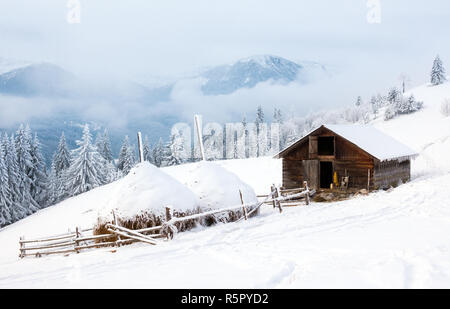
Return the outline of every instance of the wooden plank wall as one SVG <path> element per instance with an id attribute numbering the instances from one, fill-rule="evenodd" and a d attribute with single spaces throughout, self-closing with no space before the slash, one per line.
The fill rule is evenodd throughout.
<path id="1" fill-rule="evenodd" d="M 287 155 L 283 160 L 283 187 L 287 189 L 291 189 L 296 188 L 303 187 L 303 181 L 307 179 L 305 179 L 305 172 L 302 160 L 307 159 L 309 155 L 309 144 L 306 140 L 306 142 L 300 145 L 292 152 Z"/>
<path id="2" fill-rule="evenodd" d="M 410 160 L 408 160 L 401 162 L 397 160 L 391 160 L 393 161 L 383 162 L 376 164 L 374 172 L 374 189 L 387 189 L 391 187 L 395 187 L 410 180 L 410 176 L 411 164 Z"/>
<path id="3" fill-rule="evenodd" d="M 288 189 L 299 188 L 303 186 L 304 176 L 304 172 L 303 165 L 301 160 L 295 160 L 283 159 L 283 173 L 282 177 L 283 181 L 283 188 Z"/>

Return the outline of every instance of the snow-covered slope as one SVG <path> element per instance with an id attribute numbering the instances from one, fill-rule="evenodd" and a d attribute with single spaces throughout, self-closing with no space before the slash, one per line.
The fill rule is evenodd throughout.
<path id="1" fill-rule="evenodd" d="M 310 207 L 285 208 L 282 214 L 269 207 L 263 209 L 261 215 L 246 222 L 223 224 L 178 234 L 174 240 L 157 246 L 138 244 L 122 247 L 113 254 L 108 249 L 91 251 L 68 257 L 57 256 L 19 260 L 18 255 L 18 238 L 22 235 L 34 237 L 62 232 L 77 225 L 88 226 L 95 221 L 97 208 L 102 206 L 114 192 L 115 184 L 102 187 L 39 212 L 0 231 L 0 287 L 66 287 L 229 288 L 300 288 L 304 287 L 405 288 L 450 288 L 450 169 L 448 157 L 450 150 L 450 120 L 439 113 L 440 104 L 445 97 L 450 97 L 450 84 L 435 87 L 420 87 L 410 91 L 426 104 L 424 110 L 386 122 L 378 121 L 375 126 L 420 153 L 412 166 L 413 180 L 390 191 L 383 191 L 345 201 L 326 204 L 313 203 Z M 224 168 L 236 173 L 243 181 L 253 186 L 257 194 L 267 193 L 270 184 L 281 182 L 281 161 L 268 158 L 216 162 Z"/>
<path id="2" fill-rule="evenodd" d="M 442 115 L 440 111 L 441 105 L 445 98 L 450 98 L 450 82 L 447 83 L 437 86 L 424 85 L 413 89 L 406 93 L 407 96 L 412 94 L 419 100 L 424 102 L 424 109 L 419 112 L 399 117 L 389 121 L 378 120 L 374 125 L 381 130 L 397 139 L 418 152 L 421 155 L 412 163 L 413 167 L 412 171 L 413 175 L 428 174 L 438 172 L 450 172 L 450 160 L 448 160 L 450 152 L 450 118 Z"/>

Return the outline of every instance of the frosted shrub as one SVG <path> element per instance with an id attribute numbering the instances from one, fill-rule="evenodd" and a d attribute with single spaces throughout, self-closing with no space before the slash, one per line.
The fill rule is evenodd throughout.
<path id="1" fill-rule="evenodd" d="M 396 115 L 395 111 L 393 106 L 389 106 L 386 110 L 384 116 L 384 120 L 387 121 L 394 118 Z"/>
<path id="2" fill-rule="evenodd" d="M 445 117 L 449 117 L 450 115 L 450 99 L 446 98 L 448 99 L 445 99 L 442 103 L 441 108 L 441 112 Z"/>

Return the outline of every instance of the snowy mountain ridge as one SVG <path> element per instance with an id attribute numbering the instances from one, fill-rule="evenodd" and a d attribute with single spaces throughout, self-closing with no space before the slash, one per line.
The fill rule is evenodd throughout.
<path id="1" fill-rule="evenodd" d="M 223 95 L 230 94 L 242 88 L 253 88 L 258 84 L 270 80 L 280 83 L 286 84 L 296 81 L 303 83 L 311 82 L 318 74 L 326 74 L 325 66 L 312 62 L 297 63 L 278 56 L 266 55 L 258 55 L 239 60 L 233 63 L 215 67 L 205 71 L 200 76 L 207 80 L 202 86 L 202 92 L 206 95 Z"/>

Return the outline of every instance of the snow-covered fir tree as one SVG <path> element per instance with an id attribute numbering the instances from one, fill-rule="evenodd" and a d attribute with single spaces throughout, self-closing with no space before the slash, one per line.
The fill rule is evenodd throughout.
<path id="1" fill-rule="evenodd" d="M 130 145 L 128 136 L 125 136 L 122 146 L 120 150 L 118 162 L 117 166 L 119 170 L 124 174 L 122 175 L 127 175 L 129 172 L 134 166 L 136 162 L 135 159 L 135 155 L 133 150 L 131 146 Z"/>
<path id="2" fill-rule="evenodd" d="M 32 167 L 27 174 L 31 181 L 31 185 L 30 192 L 32 197 L 38 204 L 41 208 L 47 206 L 48 182 L 48 177 L 46 173 L 45 163 L 41 151 L 41 146 L 38 138 L 36 133 L 35 133 L 30 152 L 31 156 Z"/>
<path id="3" fill-rule="evenodd" d="M 242 124 L 243 129 L 244 133 L 244 138 L 245 154 L 244 154 L 246 159 L 247 158 L 249 157 L 248 144 L 248 129 L 246 116 L 244 116 L 241 122 Z"/>
<path id="4" fill-rule="evenodd" d="M 103 138 L 101 133 L 99 132 L 97 132 L 95 142 L 95 147 L 96 147 L 98 152 L 103 156 L 102 152 L 103 150 Z"/>
<path id="5" fill-rule="evenodd" d="M 282 113 L 280 109 L 274 108 L 274 112 L 273 117 L 275 123 L 283 124 L 283 117 Z"/>
<path id="6" fill-rule="evenodd" d="M 53 204 L 58 202 L 68 197 L 67 187 L 66 180 L 67 176 L 67 172 L 70 166 L 71 156 L 69 149 L 68 149 L 64 133 L 64 131 L 61 135 L 56 152 L 54 153 L 48 183 L 48 191 L 49 189 L 48 198 L 48 204 Z"/>
<path id="7" fill-rule="evenodd" d="M 374 114 L 376 114 L 377 113 L 379 108 L 376 96 L 372 96 L 370 100 L 370 105 Z"/>
<path id="8" fill-rule="evenodd" d="M 8 171 L 6 163 L 6 145 L 4 145 L 4 140 L 0 138 L 0 227 L 6 226 L 8 224 L 12 223 L 11 210 L 12 205 L 13 207 L 11 192 L 9 186 L 9 178 Z"/>
<path id="9" fill-rule="evenodd" d="M 31 193 L 32 181 L 30 177 L 31 170 L 33 169 L 32 157 L 31 153 L 32 149 L 32 142 L 31 131 L 28 125 L 25 127 L 21 124 L 16 133 L 15 140 L 14 138 L 17 157 L 18 174 L 19 180 L 18 184 L 20 193 L 19 203 L 24 206 L 27 212 L 27 215 L 31 214 L 36 211 L 40 208 L 37 202 L 33 198 Z"/>
<path id="10" fill-rule="evenodd" d="M 394 105 L 398 103 L 401 100 L 402 96 L 401 92 L 395 87 L 394 87 L 390 89 L 386 98 L 389 103 L 389 104 Z"/>
<path id="11" fill-rule="evenodd" d="M 450 99 L 445 99 L 441 104 L 441 112 L 444 117 L 449 117 L 450 115 Z"/>
<path id="12" fill-rule="evenodd" d="M 153 160 L 152 153 L 149 142 L 148 136 L 146 135 L 144 139 L 143 150 L 143 156 L 144 161 L 147 161 L 153 164 Z"/>
<path id="13" fill-rule="evenodd" d="M 360 107 L 363 103 L 362 97 L 360 96 L 358 96 L 355 104 L 356 107 Z"/>
<path id="14" fill-rule="evenodd" d="M 440 55 L 437 55 L 433 63 L 433 65 L 431 73 L 431 84 L 435 86 L 444 83 L 446 80 L 446 72 L 442 61 L 439 56 Z"/>
<path id="15" fill-rule="evenodd" d="M 15 143 L 15 138 L 13 133 L 9 139 L 5 132 L 4 140 L 6 141 L 6 151 L 5 160 L 8 171 L 8 177 L 9 184 L 8 186 L 11 192 L 11 197 L 12 205 L 10 209 L 12 223 L 13 222 L 17 221 L 32 213 L 29 207 L 29 204 L 23 204 L 23 194 L 21 190 L 20 184 L 22 180 L 22 176 L 18 164 L 16 148 Z"/>
<path id="16" fill-rule="evenodd" d="M 97 150 L 107 162 L 112 162 L 113 160 L 113 156 L 111 148 L 111 144 L 107 130 L 105 129 L 102 135 L 99 136 L 97 141 L 96 142 Z"/>
<path id="17" fill-rule="evenodd" d="M 267 132 L 263 130 L 264 120 L 264 114 L 261 104 L 257 109 L 256 117 L 255 122 L 257 138 L 256 146 L 257 152 L 257 156 L 259 156 L 263 154 L 265 154 L 265 149 L 262 149 L 266 146 L 264 133 L 268 133 Z"/>
<path id="18" fill-rule="evenodd" d="M 183 146 L 181 136 L 178 134 L 171 134 L 170 140 L 168 144 L 166 145 L 164 153 L 164 157 L 163 162 L 164 160 L 164 166 L 171 166 L 178 165 L 184 162 L 183 153 L 182 154 L 183 148 Z"/>
<path id="19" fill-rule="evenodd" d="M 162 166 L 164 158 L 164 148 L 162 140 L 162 138 L 160 138 L 158 142 L 154 147 L 152 152 L 153 154 L 153 162 L 155 166 L 160 167 Z"/>
<path id="20" fill-rule="evenodd" d="M 69 151 L 67 145 L 64 133 L 64 131 L 61 135 L 58 146 L 57 150 L 53 156 L 52 167 L 54 169 L 56 176 L 60 177 L 62 172 L 69 168 L 70 164 L 71 156 Z"/>
<path id="21" fill-rule="evenodd" d="M 74 196 L 88 191 L 106 183 L 107 176 L 103 170 L 104 164 L 104 158 L 97 152 L 96 148 L 92 143 L 92 139 L 88 125 L 86 124 L 83 130 L 83 135 L 81 140 L 77 141 L 78 148 L 73 151 L 73 158 L 70 166 L 67 172 L 67 188 L 69 196 Z"/>

